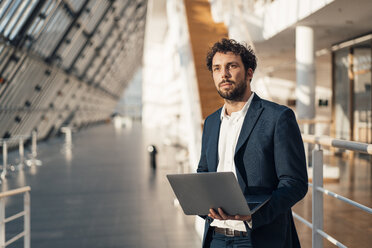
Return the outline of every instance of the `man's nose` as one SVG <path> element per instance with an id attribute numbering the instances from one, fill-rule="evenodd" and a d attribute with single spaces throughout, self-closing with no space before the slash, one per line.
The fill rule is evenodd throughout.
<path id="1" fill-rule="evenodd" d="M 223 68 L 222 70 L 221 77 L 224 79 L 232 77 L 231 76 L 229 71 L 228 68 Z"/>

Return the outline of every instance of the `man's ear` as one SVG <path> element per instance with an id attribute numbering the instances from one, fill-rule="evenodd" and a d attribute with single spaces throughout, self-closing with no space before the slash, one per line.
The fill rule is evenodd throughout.
<path id="1" fill-rule="evenodd" d="M 246 73 L 246 78 L 249 79 L 250 83 L 253 77 L 253 70 L 250 68 L 249 67 Z"/>

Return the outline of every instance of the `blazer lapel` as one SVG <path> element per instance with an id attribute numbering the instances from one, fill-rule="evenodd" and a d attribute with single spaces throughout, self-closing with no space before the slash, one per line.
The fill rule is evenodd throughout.
<path id="1" fill-rule="evenodd" d="M 247 113 L 245 117 L 241 131 L 238 140 L 234 155 L 237 155 L 236 154 L 248 138 L 252 131 L 260 115 L 263 110 L 263 108 L 261 105 L 261 101 L 260 97 L 255 94 L 250 105 Z"/>
<path id="2" fill-rule="evenodd" d="M 219 109 L 214 117 L 211 133 L 210 142 L 210 148 L 208 154 L 209 159 L 211 168 L 210 172 L 215 172 L 217 171 L 218 161 L 218 147 L 219 137 L 221 122 L 220 116 L 221 114 L 221 109 Z"/>

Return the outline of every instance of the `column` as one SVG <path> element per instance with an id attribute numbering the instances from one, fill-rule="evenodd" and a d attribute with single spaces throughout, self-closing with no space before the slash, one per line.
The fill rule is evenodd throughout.
<path id="1" fill-rule="evenodd" d="M 311 119 L 315 118 L 315 63 L 314 40 L 314 33 L 312 27 L 300 26 L 296 26 L 296 73 L 297 79 L 296 96 L 296 110 L 298 119 Z"/>

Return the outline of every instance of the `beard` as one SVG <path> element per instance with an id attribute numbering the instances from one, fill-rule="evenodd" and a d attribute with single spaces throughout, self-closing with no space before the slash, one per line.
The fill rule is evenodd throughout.
<path id="1" fill-rule="evenodd" d="M 229 80 L 224 80 L 219 83 L 219 85 L 220 85 L 227 82 L 231 84 L 232 84 L 233 88 L 225 91 L 222 91 L 219 87 L 217 90 L 220 96 L 225 99 L 227 100 L 234 101 L 241 101 L 244 97 L 247 87 L 246 81 L 241 81 L 237 83 L 235 81 Z"/>

